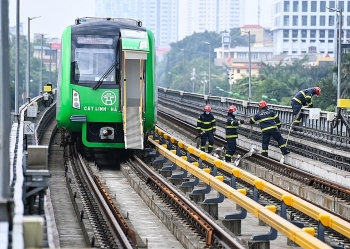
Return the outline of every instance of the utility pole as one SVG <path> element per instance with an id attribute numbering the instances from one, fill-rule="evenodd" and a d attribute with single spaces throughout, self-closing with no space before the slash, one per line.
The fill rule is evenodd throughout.
<path id="1" fill-rule="evenodd" d="M 49 43 L 50 45 L 50 55 L 49 70 L 49 83 L 51 83 L 51 61 L 52 57 L 51 53 L 52 51 L 51 46 L 51 42 Z"/>
<path id="2" fill-rule="evenodd" d="M 39 91 L 39 95 L 43 90 L 43 40 L 44 34 L 41 34 L 41 69 L 40 78 Z"/>
<path id="3" fill-rule="evenodd" d="M 19 106 L 19 53 L 20 49 L 19 46 L 20 34 L 19 30 L 20 22 L 20 0 L 17 0 L 16 7 L 16 54 L 15 73 L 15 112 L 16 116 L 18 114 Z"/>
<path id="4" fill-rule="evenodd" d="M 170 86 L 170 81 L 169 66 L 169 51 L 167 54 L 167 67 L 166 72 L 167 84 L 169 88 Z"/>
<path id="5" fill-rule="evenodd" d="M 10 95 L 9 74 L 10 65 L 9 64 L 9 31 L 8 0 L 2 0 L 0 3 L 0 98 L 1 102 L 0 107 L 0 222 L 9 224 L 9 203 L 11 198 L 10 179 L 9 143 L 9 135 L 11 130 L 10 123 Z M 2 248 L 8 248 L 8 239 L 2 243 Z M 8 234 L 8 226 L 4 227 L 3 233 Z"/>
<path id="6" fill-rule="evenodd" d="M 28 29 L 27 52 L 27 59 L 26 76 L 26 97 L 29 102 L 30 96 L 30 88 L 29 84 L 30 80 L 30 21 L 36 19 L 36 18 L 40 18 L 42 16 L 37 16 L 39 17 L 28 17 Z"/>
<path id="7" fill-rule="evenodd" d="M 248 34 L 249 51 L 248 54 L 249 58 L 249 91 L 248 100 L 250 103 L 252 98 L 251 87 L 251 44 L 250 35 L 250 31 L 247 32 Z"/>
<path id="8" fill-rule="evenodd" d="M 338 9 L 339 16 L 338 25 L 339 23 L 338 32 L 338 69 L 338 78 L 337 95 L 337 96 L 338 101 L 341 97 L 341 93 L 340 89 L 341 83 L 341 63 L 342 45 L 342 9 Z"/>
<path id="9" fill-rule="evenodd" d="M 191 76 L 192 84 L 192 93 L 194 93 L 195 80 L 196 78 L 195 79 L 196 75 L 195 68 L 193 68 L 192 73 L 192 78 Z"/>

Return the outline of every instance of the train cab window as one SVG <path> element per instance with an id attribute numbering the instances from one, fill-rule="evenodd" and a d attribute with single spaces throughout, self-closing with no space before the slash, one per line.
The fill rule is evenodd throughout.
<path id="1" fill-rule="evenodd" d="M 114 68 L 116 56 L 114 49 L 83 48 L 76 48 L 75 50 L 74 70 L 71 71 L 74 75 L 73 80 L 75 83 L 82 84 L 98 82 L 102 76 L 106 76 L 103 81 L 103 84 L 115 84 L 115 66 Z"/>

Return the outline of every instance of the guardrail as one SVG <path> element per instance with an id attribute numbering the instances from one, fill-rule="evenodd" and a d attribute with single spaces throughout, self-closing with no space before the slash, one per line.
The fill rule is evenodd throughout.
<path id="1" fill-rule="evenodd" d="M 212 108 L 213 113 L 220 116 L 227 113 L 227 108 L 231 105 L 236 105 L 239 115 L 252 116 L 258 111 L 258 102 L 252 102 L 226 97 L 211 96 L 198 94 L 158 87 L 158 95 L 159 99 L 169 100 L 173 100 L 179 105 L 187 104 L 203 108 L 205 105 L 210 104 Z M 332 121 L 337 113 L 333 112 L 320 111 L 320 116 L 318 120 L 310 119 L 309 117 L 310 109 L 306 108 L 302 110 L 302 125 L 307 128 L 315 130 L 313 136 L 319 137 L 327 142 L 336 144 L 345 147 L 350 147 L 350 139 L 349 141 L 350 134 L 343 123 L 332 129 Z M 273 109 L 279 116 L 286 129 L 288 129 L 293 120 L 293 112 L 291 107 L 272 104 L 268 103 L 268 106 Z M 341 136 L 342 140 L 333 141 L 329 135 L 336 135 Z M 195 116 L 199 114 L 197 112 Z"/>
<path id="2" fill-rule="evenodd" d="M 317 221 L 318 222 L 317 237 L 320 241 L 324 241 L 324 232 L 327 227 L 350 239 L 350 224 L 342 219 L 331 214 L 330 213 L 307 202 L 298 197 L 291 194 L 239 168 L 234 166 L 189 145 L 180 141 L 161 130 L 156 129 L 155 133 L 162 137 L 165 141 L 186 151 L 192 155 L 197 157 L 215 167 L 223 170 L 231 175 L 231 187 L 224 183 L 219 183 L 202 170 L 197 168 L 177 155 L 157 143 L 153 140 L 149 138 L 152 144 L 156 145 L 156 150 L 173 162 L 185 170 L 189 172 L 227 197 L 231 199 L 257 217 L 261 219 L 259 214 L 261 207 L 257 205 L 258 191 L 264 192 L 281 201 L 281 216 L 277 216 L 285 220 L 280 224 L 281 219 L 277 219 L 274 215 L 269 214 L 267 220 L 262 220 L 277 230 L 281 232 L 294 242 L 306 248 L 316 248 L 311 246 L 305 241 L 298 238 L 289 237 L 294 233 L 294 227 L 285 227 L 285 222 L 289 223 L 286 219 L 286 210 L 287 206 L 292 207 Z M 237 192 L 232 190 L 236 189 L 236 179 L 241 179 L 254 187 L 253 192 L 253 200 L 245 196 L 244 202 L 247 202 L 242 204 L 241 199 L 236 196 Z M 231 196 L 233 192 L 235 195 Z M 262 213 L 265 215 L 265 211 Z"/>
<path id="3" fill-rule="evenodd" d="M 12 248 L 25 248 L 23 234 L 24 236 L 23 220 L 24 210 L 23 197 L 25 189 L 24 188 L 24 173 L 26 166 L 26 146 L 24 142 L 24 129 L 25 121 L 28 121 L 27 115 L 28 107 L 36 103 L 38 106 L 38 111 L 44 110 L 46 106 L 46 102 L 42 96 L 36 96 L 28 103 L 26 103 L 19 108 L 18 117 L 14 119 L 11 129 L 10 140 L 10 157 L 11 175 L 10 184 L 12 188 L 14 202 L 12 226 Z M 37 123 L 37 128 L 36 126 L 37 133 L 29 140 L 35 140 L 29 142 L 37 142 L 35 135 L 41 137 L 44 130 L 41 126 L 45 123 L 45 115 L 43 115 Z M 44 113 L 52 115 L 50 111 Z M 55 109 L 53 104 L 50 110 Z M 26 143 L 28 143 L 27 139 Z"/>

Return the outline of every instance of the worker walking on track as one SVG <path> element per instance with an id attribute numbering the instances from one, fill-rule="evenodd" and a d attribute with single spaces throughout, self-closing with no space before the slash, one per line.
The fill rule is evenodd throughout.
<path id="1" fill-rule="evenodd" d="M 231 162 L 232 158 L 232 157 L 236 151 L 236 140 L 238 137 L 238 131 L 237 129 L 239 125 L 249 122 L 246 120 L 239 120 L 234 117 L 237 115 L 237 110 L 236 106 L 232 105 L 231 105 L 228 110 L 226 126 L 225 125 L 226 132 L 227 150 L 225 156 L 225 161 L 227 162 Z"/>
<path id="2" fill-rule="evenodd" d="M 277 114 L 272 110 L 267 107 L 267 103 L 263 100 L 259 102 L 259 111 L 250 119 L 250 123 L 253 124 L 258 121 L 262 132 L 262 155 L 268 158 L 268 148 L 271 136 L 278 142 L 278 145 L 283 155 L 290 153 L 286 148 L 285 142 L 279 130 L 281 126 L 280 120 Z"/>
<path id="3" fill-rule="evenodd" d="M 213 114 L 211 113 L 211 109 L 210 105 L 206 105 L 204 108 L 204 112 L 200 115 L 197 121 L 197 127 L 196 127 L 198 134 L 201 138 L 201 150 L 205 152 L 205 147 L 207 139 L 208 139 L 208 153 L 210 153 L 213 151 L 214 137 L 216 129 L 216 121 Z"/>
<path id="4" fill-rule="evenodd" d="M 314 95 L 320 96 L 321 94 L 321 88 L 319 87 L 314 87 L 306 89 L 302 90 L 295 94 L 295 95 L 291 101 L 291 105 L 293 110 L 294 117 L 293 124 L 293 130 L 296 131 L 302 131 L 302 129 L 297 127 L 301 124 L 300 123 L 302 118 L 301 112 L 301 108 L 304 106 L 308 106 L 309 108 L 313 108 L 312 97 Z"/>

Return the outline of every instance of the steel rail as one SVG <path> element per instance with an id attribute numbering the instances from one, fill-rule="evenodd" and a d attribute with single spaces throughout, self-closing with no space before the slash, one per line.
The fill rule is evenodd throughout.
<path id="1" fill-rule="evenodd" d="M 168 194 L 171 198 L 179 203 L 181 207 L 184 207 L 184 210 L 192 217 L 196 220 L 202 222 L 200 223 L 204 225 L 203 229 L 209 231 L 209 227 L 213 228 L 212 233 L 215 239 L 221 242 L 220 243 L 224 245 L 228 248 L 234 248 L 241 249 L 246 248 L 235 239 L 226 232 L 212 220 L 208 217 L 204 215 L 200 215 L 202 211 L 180 194 L 180 195 L 176 194 L 177 192 L 175 188 L 171 186 L 171 185 L 161 178 L 154 172 L 138 157 L 134 154 L 134 158 L 141 167 L 139 167 L 144 174 L 148 176 L 148 181 L 154 182 L 164 190 L 166 194 Z M 207 241 L 208 243 L 208 236 Z"/>
<path id="2" fill-rule="evenodd" d="M 117 219 L 114 215 L 112 210 L 110 208 L 96 183 L 95 182 L 88 169 L 87 165 L 86 165 L 82 156 L 79 152 L 78 154 L 79 164 L 80 164 L 82 171 L 83 172 L 90 189 L 94 194 L 98 202 L 100 210 L 103 214 L 108 220 L 109 227 L 112 232 L 113 230 L 113 236 L 118 239 L 117 244 L 121 244 L 122 247 L 127 249 L 131 249 L 135 248 L 130 243 L 127 237 Z M 136 246 L 136 242 L 134 245 Z"/>

